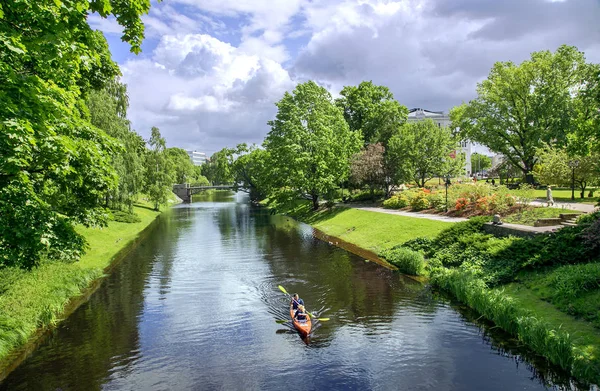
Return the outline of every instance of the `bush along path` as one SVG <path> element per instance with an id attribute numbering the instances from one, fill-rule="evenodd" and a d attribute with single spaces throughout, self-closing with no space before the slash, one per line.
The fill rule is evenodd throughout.
<path id="1" fill-rule="evenodd" d="M 600 211 L 580 218 L 576 226 L 564 228 L 556 233 L 528 238 L 498 238 L 485 234 L 482 228 L 487 219 L 478 217 L 451 226 L 433 238 L 417 238 L 382 252 L 382 256 L 406 272 L 428 276 L 434 286 L 448 292 L 498 326 L 516 337 L 538 354 L 564 369 L 581 381 L 600 384 Z"/>
<path id="2" fill-rule="evenodd" d="M 12 355 L 28 343 L 33 342 L 40 331 L 55 326 L 65 314 L 65 309 L 92 286 L 94 282 L 103 277 L 115 260 L 137 240 L 141 233 L 153 223 L 160 213 L 153 210 L 147 205 L 134 206 L 135 215 L 124 216 L 118 212 L 104 229 L 77 227 L 77 231 L 85 237 L 89 247 L 87 252 L 78 262 L 43 261 L 31 270 L 26 270 L 14 267 L 0 269 L 0 380 L 7 374 L 7 370 L 19 359 L 18 355 Z"/>

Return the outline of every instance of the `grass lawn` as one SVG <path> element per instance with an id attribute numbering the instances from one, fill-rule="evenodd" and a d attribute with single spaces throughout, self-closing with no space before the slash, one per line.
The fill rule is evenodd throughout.
<path id="1" fill-rule="evenodd" d="M 112 221 L 104 229 L 77 227 L 77 231 L 84 235 L 90 247 L 80 261 L 72 263 L 46 262 L 30 271 L 25 271 L 13 268 L 0 269 L 0 374 L 3 366 L 10 364 L 4 361 L 13 350 L 27 343 L 39 328 L 49 327 L 57 323 L 65 308 L 72 298 L 79 296 L 95 280 L 102 276 L 117 254 L 137 237 L 161 213 L 152 210 L 149 204 L 139 204 L 134 208 L 141 221 L 137 223 L 123 223 Z"/>
<path id="2" fill-rule="evenodd" d="M 298 202 L 293 207 L 281 211 L 313 226 L 329 235 L 334 236 L 368 250 L 378 253 L 383 250 L 420 236 L 435 237 L 439 232 L 453 224 L 452 223 L 380 213 L 341 207 L 313 212 L 309 202 Z"/>
<path id="3" fill-rule="evenodd" d="M 594 197 L 588 197 L 588 194 L 591 188 L 587 188 L 585 192 L 585 198 L 580 198 L 580 192 L 576 187 L 575 192 L 575 199 L 573 202 L 571 199 L 571 189 L 557 188 L 556 189 L 552 188 L 553 199 L 557 202 L 571 202 L 591 204 L 596 204 L 600 196 L 600 190 L 595 191 Z M 540 190 L 535 190 L 535 197 L 541 199 L 546 199 L 546 189 Z"/>
<path id="4" fill-rule="evenodd" d="M 561 213 L 572 213 L 572 211 L 567 209 L 561 208 L 537 207 L 531 207 L 523 211 L 515 213 L 502 218 L 503 221 L 507 223 L 518 224 L 524 225 L 533 226 L 535 222 L 539 219 L 544 218 L 558 218 Z"/>
<path id="5" fill-rule="evenodd" d="M 562 312 L 551 304 L 542 300 L 536 292 L 519 283 L 511 283 L 501 288 L 509 296 L 516 300 L 523 309 L 531 311 L 535 316 L 549 323 L 556 330 L 561 329 L 567 331 L 570 335 L 574 337 L 574 346 L 580 349 L 586 357 L 597 360 L 600 353 L 600 330 L 592 326 L 590 322 L 579 320 Z"/>

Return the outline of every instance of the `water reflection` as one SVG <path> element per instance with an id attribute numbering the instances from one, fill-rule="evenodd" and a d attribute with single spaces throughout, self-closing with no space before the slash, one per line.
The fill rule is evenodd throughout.
<path id="1" fill-rule="evenodd" d="M 498 330 L 479 323 L 471 313 L 419 283 L 313 237 L 311 227 L 249 206 L 241 195 L 211 195 L 207 201 L 179 206 L 163 217 L 145 242 L 131 253 L 86 304 L 77 309 L 29 359 L 0 384 L 0 389 L 279 389 L 289 386 L 291 377 L 301 379 L 304 387 L 310 389 L 538 390 L 570 386 L 568 377 L 558 375 L 544 363 L 539 363 Z M 288 320 L 287 298 L 276 288 L 279 284 L 302 295 L 309 310 L 332 319 L 328 322 L 317 322 L 310 340 L 304 343 L 293 329 L 274 320 Z"/>

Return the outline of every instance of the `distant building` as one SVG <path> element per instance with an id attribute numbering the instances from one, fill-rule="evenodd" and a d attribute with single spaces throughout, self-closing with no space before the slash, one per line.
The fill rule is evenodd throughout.
<path id="1" fill-rule="evenodd" d="M 449 116 L 442 111 L 432 111 L 419 108 L 414 108 L 409 111 L 407 122 L 416 122 L 427 119 L 430 119 L 440 127 L 451 127 L 451 122 Z M 472 143 L 465 141 L 461 141 L 461 147 L 460 152 L 465 153 L 465 164 L 464 168 L 466 176 L 471 176 L 471 165 Z"/>
<path id="2" fill-rule="evenodd" d="M 491 170 L 495 170 L 505 161 L 505 157 L 504 156 L 500 154 L 495 154 L 497 155 L 492 156 L 492 165 Z"/>
<path id="3" fill-rule="evenodd" d="M 190 157 L 190 158 L 195 166 L 199 166 L 203 164 L 207 161 L 207 158 L 205 153 L 194 151 L 188 150 L 185 152 L 187 152 Z"/>

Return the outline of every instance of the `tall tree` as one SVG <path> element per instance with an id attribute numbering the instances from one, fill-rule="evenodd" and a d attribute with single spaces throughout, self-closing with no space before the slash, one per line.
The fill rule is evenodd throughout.
<path id="1" fill-rule="evenodd" d="M 277 103 L 278 111 L 275 120 L 269 122 L 271 129 L 264 142 L 264 147 L 270 155 L 273 184 L 272 188 L 280 192 L 292 191 L 296 194 L 310 197 L 315 211 L 319 205 L 319 198 L 332 190 L 348 176 L 350 157 L 360 149 L 361 139 L 358 133 L 350 131 L 341 110 L 335 106 L 328 91 L 314 82 L 310 81 L 299 85 L 290 93 L 286 92 L 281 100 Z"/>
<path id="2" fill-rule="evenodd" d="M 102 224 L 107 220 L 102 206 L 106 192 L 116 186 L 116 176 L 110 164 L 112 155 L 119 144 L 91 124 L 85 104 L 86 95 L 93 89 L 101 89 L 119 74 L 118 65 L 112 61 L 106 40 L 100 32 L 92 30 L 86 20 L 89 13 L 96 12 L 103 17 L 113 16 L 124 29 L 123 40 L 130 43 L 133 51 L 138 53 L 143 36 L 143 26 L 140 15 L 149 11 L 149 0 L 81 0 L 63 1 L 13 0 L 0 2 L 0 149 L 0 246 L 0 265 L 34 266 L 42 256 L 52 259 L 75 259 L 83 252 L 84 240 L 73 229 L 73 223 Z"/>
<path id="3" fill-rule="evenodd" d="M 158 128 L 153 127 L 151 131 L 151 137 L 148 142 L 149 150 L 146 155 L 145 168 L 146 177 L 145 190 L 149 197 L 150 201 L 154 203 L 155 210 L 159 210 L 161 204 L 165 204 L 171 191 L 174 180 L 174 170 L 166 150 L 166 141 L 161 135 Z"/>
<path id="4" fill-rule="evenodd" d="M 536 179 L 542 183 L 552 185 L 566 186 L 569 187 L 573 184 L 580 189 L 580 196 L 584 199 L 586 186 L 594 183 L 598 183 L 600 179 L 600 154 L 597 152 L 591 155 L 585 155 L 577 156 L 569 155 L 565 149 L 550 148 L 546 148 L 538 151 L 539 160 L 533 172 Z M 577 166 L 573 169 L 569 166 L 569 162 L 577 162 Z"/>
<path id="5" fill-rule="evenodd" d="M 86 104 L 89 109 L 91 123 L 119 141 L 121 147 L 111 155 L 111 165 L 115 170 L 118 177 L 118 186 L 107 191 L 105 197 L 107 206 L 114 208 L 127 208 L 131 211 L 135 200 L 142 187 L 144 178 L 143 167 L 145 148 L 145 140 L 131 129 L 129 121 L 125 119 L 128 106 L 126 86 L 113 79 L 103 90 L 94 90 L 90 92 Z"/>
<path id="6" fill-rule="evenodd" d="M 375 202 L 375 190 L 380 189 L 386 184 L 385 160 L 384 158 L 385 148 L 379 143 L 367 145 L 363 150 L 353 156 L 350 167 L 350 177 L 352 181 L 360 185 L 368 186 L 371 194 L 372 201 Z"/>
<path id="7" fill-rule="evenodd" d="M 268 164 L 269 160 L 268 153 L 265 149 L 260 148 L 256 145 L 248 146 L 244 143 L 237 145 L 235 152 L 236 158 L 232 165 L 232 171 L 234 178 L 234 182 L 236 189 L 246 191 L 250 194 L 250 198 L 255 201 L 263 199 L 268 195 L 268 177 L 270 174 L 268 171 Z"/>
<path id="8" fill-rule="evenodd" d="M 360 132 L 362 133 L 365 144 L 380 142 L 385 146 L 396 130 L 406 121 L 408 114 L 408 109 L 396 101 L 387 87 L 374 85 L 371 81 L 363 81 L 357 86 L 345 86 L 340 93 L 341 97 L 335 100 L 336 105 L 341 108 L 351 131 Z"/>
<path id="9" fill-rule="evenodd" d="M 474 173 L 486 170 L 492 166 L 492 159 L 488 156 L 478 153 L 473 153 L 471 156 L 471 173 Z"/>
<path id="10" fill-rule="evenodd" d="M 212 155 L 207 163 L 202 166 L 202 174 L 214 185 L 228 185 L 233 183 L 234 178 L 231 170 L 231 166 L 233 162 L 233 156 L 234 150 L 229 148 L 223 148 Z"/>
<path id="11" fill-rule="evenodd" d="M 440 127 L 431 120 L 427 120 L 405 124 L 396 135 L 392 137 L 389 143 L 389 153 L 398 165 L 397 178 L 398 182 L 413 181 L 419 186 L 424 187 L 427 181 L 437 176 L 457 175 L 464 172 L 464 158 L 463 154 L 455 155 L 460 143 L 448 127 Z"/>
<path id="12" fill-rule="evenodd" d="M 172 147 L 167 149 L 167 155 L 173 168 L 174 172 L 174 181 L 179 184 L 190 183 L 196 179 L 196 172 L 193 164 L 187 152 L 180 148 Z"/>
<path id="13" fill-rule="evenodd" d="M 487 146 L 491 150 L 504 155 L 514 166 L 519 167 L 529 183 L 533 181 L 532 171 L 536 162 L 536 150 L 546 143 L 559 146 L 567 143 L 569 133 L 578 128 L 586 128 L 590 126 L 590 117 L 597 114 L 582 102 L 590 85 L 591 66 L 585 62 L 584 55 L 574 47 L 562 45 L 555 53 L 544 51 L 532 53 L 531 59 L 517 65 L 511 62 L 499 62 L 494 65 L 486 81 L 479 83 L 477 88 L 478 98 L 451 110 L 451 118 L 454 127 L 459 127 L 466 137 Z"/>

